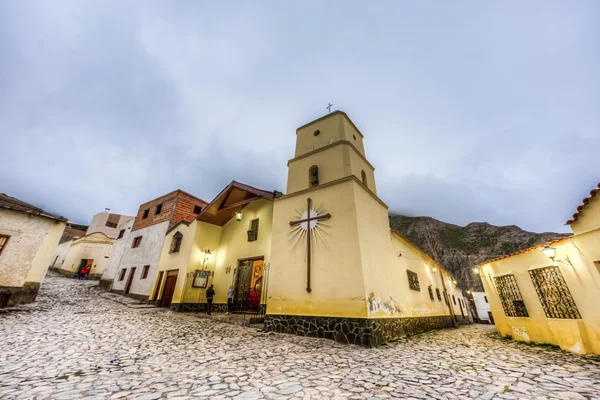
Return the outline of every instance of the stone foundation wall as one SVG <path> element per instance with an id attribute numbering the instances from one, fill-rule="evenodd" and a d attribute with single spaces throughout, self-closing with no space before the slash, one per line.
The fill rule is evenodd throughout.
<path id="1" fill-rule="evenodd" d="M 172 303 L 170 307 L 171 311 L 180 312 L 206 312 L 207 308 L 207 303 Z M 212 303 L 212 312 L 219 313 L 226 313 L 228 310 L 226 303 Z M 259 312 L 256 314 L 265 314 L 266 310 L 266 305 L 261 303 Z M 235 314 L 235 308 L 233 312 Z"/>
<path id="2" fill-rule="evenodd" d="M 384 318 L 374 319 L 300 316 L 267 314 L 265 320 L 265 330 L 269 331 L 329 339 L 346 344 L 354 344 L 366 347 L 375 347 L 395 339 L 401 338 L 434 329 L 453 327 L 451 316 L 418 317 L 408 318 Z"/>
<path id="3" fill-rule="evenodd" d="M 127 294 L 124 293 L 124 290 L 115 290 L 111 289 L 111 292 L 115 293 L 132 298 L 140 301 L 141 302 L 147 302 L 148 300 L 148 296 L 146 295 L 140 295 L 131 293 Z"/>
<path id="4" fill-rule="evenodd" d="M 107 291 L 111 291 L 113 283 L 113 279 L 100 279 L 99 282 L 98 286 L 102 289 Z"/>
<path id="5" fill-rule="evenodd" d="M 18 287 L 0 286 L 0 292 L 9 291 L 12 293 L 7 305 L 8 307 L 20 304 L 24 304 L 33 302 L 36 298 L 39 291 L 40 286 L 40 282 L 26 282 L 22 287 Z"/>

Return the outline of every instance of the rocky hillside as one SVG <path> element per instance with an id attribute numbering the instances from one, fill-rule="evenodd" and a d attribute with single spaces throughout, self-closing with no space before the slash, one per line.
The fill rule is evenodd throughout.
<path id="1" fill-rule="evenodd" d="M 436 252 L 440 262 L 444 267 L 454 274 L 462 289 L 479 291 L 483 290 L 479 277 L 472 272 L 473 266 L 486 260 L 511 253 L 545 242 L 569 235 L 549 232 L 541 233 L 536 233 L 525 231 L 515 225 L 498 227 L 485 223 L 474 222 L 463 227 L 443 222 L 430 217 L 410 217 L 399 215 L 390 215 L 390 225 L 392 229 L 399 231 L 435 260 L 434 251 Z"/>

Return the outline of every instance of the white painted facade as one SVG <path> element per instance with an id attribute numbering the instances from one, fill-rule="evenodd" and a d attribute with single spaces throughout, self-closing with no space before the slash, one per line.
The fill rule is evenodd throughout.
<path id="1" fill-rule="evenodd" d="M 169 220 L 165 222 L 137 230 L 133 232 L 129 231 L 119 263 L 116 270 L 111 262 L 110 271 L 114 274 L 114 281 L 112 287 L 112 291 L 124 291 L 133 267 L 137 267 L 129 293 L 130 294 L 141 296 L 149 296 L 157 270 L 161 252 L 169 225 Z M 142 236 L 142 240 L 140 246 L 136 248 L 132 248 L 133 241 L 137 236 Z M 144 279 L 141 278 L 144 265 L 150 265 L 148 276 Z M 127 269 L 123 279 L 119 280 L 122 269 Z M 115 259 L 118 258 L 115 254 Z"/>
<path id="2" fill-rule="evenodd" d="M 86 235 L 97 232 L 103 233 L 109 237 L 115 239 L 117 238 L 120 230 L 119 226 L 124 223 L 130 220 L 134 220 L 134 217 L 121 215 L 118 223 L 116 228 L 112 228 L 106 225 L 110 213 L 102 212 L 93 216 L 92 220 L 86 232 Z"/>
<path id="3" fill-rule="evenodd" d="M 489 314 L 491 310 L 490 306 L 487 300 L 487 296 L 485 292 L 473 292 L 472 295 L 475 303 L 478 318 L 482 321 L 487 321 L 487 323 L 491 323 L 490 319 Z"/>
<path id="4" fill-rule="evenodd" d="M 105 288 L 109 291 L 112 286 L 112 281 L 116 279 L 120 264 L 124 254 L 127 249 L 131 248 L 132 243 L 129 239 L 135 220 L 135 217 L 119 225 L 119 229 L 124 231 L 123 237 L 115 240 L 110 253 L 108 261 L 106 264 L 104 272 L 100 280 L 109 282 L 109 286 Z"/>
<path id="5" fill-rule="evenodd" d="M 66 223 L 47 218 L 12 210 L 0 209 L 0 234 L 10 236 L 0 256 L 0 286 L 15 287 L 21 287 L 27 282 L 41 282 L 49 265 L 51 264 L 54 251 L 64 230 Z"/>
<path id="6" fill-rule="evenodd" d="M 56 247 L 55 254 L 49 267 L 57 268 L 61 268 L 64 264 L 65 260 L 73 242 L 75 239 L 64 242 L 60 244 Z"/>

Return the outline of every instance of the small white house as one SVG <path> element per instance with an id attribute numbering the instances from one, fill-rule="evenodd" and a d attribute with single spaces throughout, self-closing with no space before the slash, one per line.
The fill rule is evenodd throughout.
<path id="1" fill-rule="evenodd" d="M 482 323 L 494 324 L 493 315 L 492 317 L 490 306 L 488 302 L 487 296 L 485 292 L 472 292 L 473 299 L 475 303 L 477 314 L 477 316 Z"/>

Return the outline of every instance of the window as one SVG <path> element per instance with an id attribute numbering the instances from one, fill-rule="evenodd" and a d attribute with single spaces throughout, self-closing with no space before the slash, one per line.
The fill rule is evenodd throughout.
<path id="1" fill-rule="evenodd" d="M 0 255 L 1 255 L 10 237 L 11 236 L 4 235 L 0 235 Z"/>
<path id="2" fill-rule="evenodd" d="M 420 287 L 418 278 L 418 274 L 412 271 L 408 270 L 407 271 L 407 272 L 409 287 L 411 290 L 420 291 Z"/>
<path id="3" fill-rule="evenodd" d="M 353 138 L 356 142 L 356 136 L 357 135 L 353 134 Z"/>
<path id="4" fill-rule="evenodd" d="M 362 170 L 361 173 L 362 178 L 362 182 L 366 187 L 367 185 L 367 178 L 366 174 L 364 170 Z"/>
<path id="5" fill-rule="evenodd" d="M 529 270 L 529 273 L 547 318 L 568 319 L 581 319 L 581 316 L 564 278 L 558 266 L 550 266 L 537 269 Z"/>
<path id="6" fill-rule="evenodd" d="M 171 241 L 169 253 L 175 253 L 179 252 L 183 235 L 178 230 L 173 236 Z"/>
<path id="7" fill-rule="evenodd" d="M 155 215 L 157 215 L 161 213 L 162 209 L 162 204 L 160 204 L 156 206 L 155 211 Z"/>
<path id="8" fill-rule="evenodd" d="M 452 299 L 455 306 L 457 304 L 456 299 L 454 295 L 452 295 Z"/>
<path id="9" fill-rule="evenodd" d="M 434 296 L 432 287 L 431 284 L 428 288 L 429 295 L 431 300 L 433 301 L 434 300 Z"/>
<path id="10" fill-rule="evenodd" d="M 247 233 L 248 233 L 248 242 L 255 241 L 257 240 L 258 235 L 259 219 L 255 219 L 250 222 L 250 228 Z"/>
<path id="11" fill-rule="evenodd" d="M 487 296 L 484 296 L 484 299 L 487 304 L 488 302 Z"/>
<path id="12" fill-rule="evenodd" d="M 436 288 L 436 294 L 439 301 L 442 301 L 441 293 L 439 289 L 440 288 Z"/>
<path id="13" fill-rule="evenodd" d="M 143 211 L 142 219 L 144 219 L 148 217 L 149 213 L 149 209 L 147 209 Z"/>
<path id="14" fill-rule="evenodd" d="M 315 132 L 314 130 L 313 136 L 315 136 L 315 137 L 319 135 L 320 134 L 320 130 L 316 130 Z"/>
<path id="15" fill-rule="evenodd" d="M 201 211 L 202 210 L 201 207 L 196 205 L 195 207 L 194 205 L 194 211 L 192 211 L 196 214 L 199 214 Z"/>
<path id="16" fill-rule="evenodd" d="M 124 280 L 127 269 L 121 269 L 119 277 L 119 281 L 123 281 Z"/>
<path id="17" fill-rule="evenodd" d="M 125 230 L 124 229 L 120 230 L 117 240 L 118 239 L 119 239 L 124 237 Z"/>
<path id="18" fill-rule="evenodd" d="M 118 225 L 117 224 L 113 222 L 107 221 L 105 224 L 105 226 L 112 228 L 117 228 Z"/>
<path id="19" fill-rule="evenodd" d="M 314 187 L 319 185 L 319 173 L 318 166 L 314 165 L 309 170 L 309 187 Z"/>
<path id="20" fill-rule="evenodd" d="M 136 248 L 140 246 L 142 240 L 142 236 L 137 236 L 139 237 L 135 237 L 132 244 L 132 248 Z"/>
<path id="21" fill-rule="evenodd" d="M 146 279 L 148 275 L 149 271 L 150 265 L 144 265 L 143 267 L 142 274 L 140 279 Z"/>
<path id="22" fill-rule="evenodd" d="M 503 276 L 494 277 L 495 284 L 506 316 L 511 317 L 529 317 L 528 313 L 520 292 L 514 275 L 505 275 Z"/>

